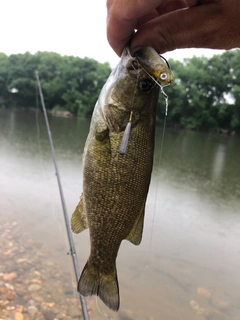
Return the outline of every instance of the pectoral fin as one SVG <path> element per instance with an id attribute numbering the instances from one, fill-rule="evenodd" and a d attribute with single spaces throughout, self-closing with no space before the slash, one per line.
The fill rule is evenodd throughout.
<path id="1" fill-rule="evenodd" d="M 88 224 L 86 214 L 84 210 L 83 199 L 83 195 L 81 195 L 80 198 L 80 200 L 71 218 L 71 228 L 74 233 L 79 233 L 88 228 Z"/>
<path id="2" fill-rule="evenodd" d="M 135 245 L 139 245 L 142 239 L 142 235 L 144 222 L 145 204 L 145 202 L 136 221 L 132 229 L 129 234 L 126 238 L 126 239 Z"/>
<path id="3" fill-rule="evenodd" d="M 108 130 L 107 126 L 103 126 L 105 127 L 100 127 L 96 130 L 95 134 L 95 138 L 100 141 L 103 141 L 108 135 L 109 130 Z"/>
<path id="4" fill-rule="evenodd" d="M 109 130 L 106 123 L 103 118 L 99 116 L 97 119 L 97 121 L 95 123 L 94 131 L 95 137 L 97 140 L 102 141 L 108 136 Z"/>

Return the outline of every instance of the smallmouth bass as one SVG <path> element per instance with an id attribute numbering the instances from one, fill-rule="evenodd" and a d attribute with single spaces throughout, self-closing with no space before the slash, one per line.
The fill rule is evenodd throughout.
<path id="1" fill-rule="evenodd" d="M 170 84 L 174 78 L 167 63 L 151 47 L 145 47 L 137 52 L 133 58 L 130 54 L 128 48 L 124 49 L 120 62 L 110 75 L 101 92 L 93 112 L 90 129 L 84 150 L 83 161 L 83 193 L 71 219 L 71 228 L 74 233 L 79 233 L 89 227 L 91 246 L 91 250 L 89 258 L 82 272 L 78 285 L 78 290 L 82 296 L 97 295 L 107 306 L 115 311 L 119 309 L 120 303 L 116 264 L 116 259 L 121 242 L 125 239 L 136 245 L 141 243 L 143 229 L 145 205 L 150 182 L 153 160 L 155 123 L 156 111 L 159 92 L 159 86 L 155 83 Z M 119 152 L 125 129 L 129 123 L 131 124 L 129 140 L 127 139 L 126 152 Z"/>

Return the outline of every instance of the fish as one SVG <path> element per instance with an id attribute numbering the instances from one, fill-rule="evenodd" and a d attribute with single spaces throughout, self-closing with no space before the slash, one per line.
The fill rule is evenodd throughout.
<path id="1" fill-rule="evenodd" d="M 83 192 L 80 196 L 80 200 L 71 218 L 71 228 L 74 233 L 79 233 L 89 227 L 91 249 L 89 258 L 82 271 L 78 284 L 78 291 L 83 296 L 97 295 L 111 310 L 119 311 L 120 301 L 119 288 L 116 265 L 116 259 L 121 243 L 125 239 L 136 245 L 140 244 L 143 231 L 145 207 L 151 176 L 153 161 L 155 122 L 157 105 L 159 93 L 159 84 L 166 86 L 173 81 L 173 75 L 168 65 L 152 47 L 145 47 L 136 52 L 133 57 L 126 46 L 117 66 L 112 72 L 102 89 L 92 115 L 89 132 L 85 145 L 83 155 Z M 121 152 L 121 145 L 125 135 L 124 150 Z"/>

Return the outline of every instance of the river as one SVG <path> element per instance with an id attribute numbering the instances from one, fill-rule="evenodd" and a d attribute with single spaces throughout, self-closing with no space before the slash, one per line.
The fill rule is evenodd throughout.
<path id="1" fill-rule="evenodd" d="M 94 298 L 87 298 L 91 319 L 154 320 L 193 320 L 202 319 L 213 320 L 240 320 L 240 151 L 240 137 L 220 135 L 215 133 L 204 133 L 166 129 L 162 152 L 160 156 L 162 128 L 156 128 L 156 143 L 153 173 L 146 207 L 144 233 L 142 243 L 137 247 L 126 241 L 121 244 L 117 262 L 121 301 L 120 312 L 114 313 L 104 306 L 101 301 Z M 47 306 L 53 319 L 62 319 L 56 307 L 61 309 L 63 319 L 80 319 L 79 304 L 71 259 L 67 252 L 69 251 L 55 172 L 43 116 L 40 112 L 19 112 L 7 110 L 0 110 L 0 218 L 4 227 L 0 240 L 1 245 L 4 230 L 10 249 L 4 251 L 4 257 L 0 258 L 0 274 L 16 272 L 16 303 L 23 305 L 24 313 L 24 303 L 34 304 L 38 310 L 48 320 L 43 308 Z M 49 116 L 49 120 L 69 216 L 73 211 L 78 201 L 82 188 L 82 153 L 90 122 L 74 118 L 61 118 Z M 85 265 L 89 252 L 89 241 L 88 230 L 74 237 L 80 269 Z M 32 294 L 29 288 L 31 281 L 39 283 L 43 287 Z M 25 257 L 31 267 L 19 266 Z M 34 281 L 28 278 L 31 273 L 35 274 Z M 20 298 L 25 287 L 27 293 Z"/>

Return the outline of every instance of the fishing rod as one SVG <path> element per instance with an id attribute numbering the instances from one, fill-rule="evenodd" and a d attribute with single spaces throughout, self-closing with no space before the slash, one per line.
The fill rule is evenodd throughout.
<path id="1" fill-rule="evenodd" d="M 77 256 L 73 239 L 70 226 L 67 212 L 66 205 L 63 192 L 62 187 L 56 156 L 54 147 L 50 128 L 43 95 L 39 78 L 38 71 L 35 71 L 35 74 L 38 87 L 39 91 L 40 98 L 43 111 L 49 139 L 52 155 L 53 160 L 58 183 L 59 190 L 62 206 L 65 223 L 68 239 L 70 248 L 69 253 L 72 257 L 72 260 L 74 268 L 77 283 L 80 277 L 80 273 L 78 263 Z M 84 320 L 89 320 L 89 318 L 87 310 L 87 306 L 85 298 L 81 295 L 79 294 L 81 306 L 82 306 L 82 312 Z"/>

